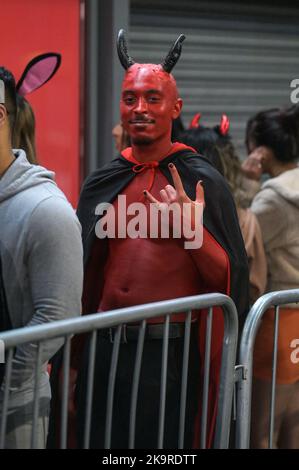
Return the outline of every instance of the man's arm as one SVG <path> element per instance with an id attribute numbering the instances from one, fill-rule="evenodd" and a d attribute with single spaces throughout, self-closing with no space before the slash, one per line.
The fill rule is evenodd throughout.
<path id="1" fill-rule="evenodd" d="M 213 292 L 222 292 L 226 294 L 229 292 L 223 290 L 223 286 L 228 288 L 230 265 L 228 256 L 225 251 L 204 226 L 203 231 L 203 243 L 201 247 L 197 249 L 190 249 L 188 251 L 194 262 L 208 291 Z"/>
<path id="2" fill-rule="evenodd" d="M 174 186 L 168 185 L 160 191 L 162 202 L 153 197 L 147 190 L 144 193 L 147 199 L 157 207 L 163 210 L 163 206 L 169 207 L 173 204 L 178 204 L 181 209 L 181 225 L 185 240 L 185 246 L 190 254 L 197 268 L 206 287 L 210 291 L 224 291 L 223 286 L 225 286 L 225 293 L 227 293 L 230 266 L 229 259 L 225 251 L 203 225 L 202 215 L 205 204 L 204 190 L 199 180 L 196 186 L 196 199 L 193 201 L 188 197 L 185 191 L 179 174 L 174 164 L 170 163 L 169 168 L 174 182 Z"/>

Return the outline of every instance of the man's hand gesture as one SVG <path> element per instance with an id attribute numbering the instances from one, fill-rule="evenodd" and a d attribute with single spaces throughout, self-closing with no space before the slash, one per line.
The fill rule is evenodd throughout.
<path id="1" fill-rule="evenodd" d="M 171 185 L 166 185 L 165 188 L 160 191 L 161 201 L 157 200 L 150 192 L 145 190 L 144 194 L 149 201 L 157 207 L 162 213 L 168 211 L 170 207 L 176 205 L 180 207 L 181 218 L 180 222 L 185 238 L 189 239 L 194 237 L 194 232 L 199 224 L 202 224 L 202 215 L 205 204 L 204 197 L 204 192 L 201 179 L 196 186 L 196 197 L 195 201 L 191 200 L 185 192 L 180 176 L 174 164 L 170 163 L 169 167 L 174 183 L 174 187 Z M 172 227 L 175 229 L 179 227 Z"/>

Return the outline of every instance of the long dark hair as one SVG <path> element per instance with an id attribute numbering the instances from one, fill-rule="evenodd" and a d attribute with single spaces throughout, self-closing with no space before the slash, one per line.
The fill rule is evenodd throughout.
<path id="1" fill-rule="evenodd" d="M 276 159 L 283 163 L 289 163 L 297 160 L 299 155 L 299 106 L 295 105 L 287 109 L 274 108 L 260 112 L 248 120 L 246 131 L 246 144 L 249 152 L 254 148 L 261 146 L 267 147 L 271 149 Z"/>

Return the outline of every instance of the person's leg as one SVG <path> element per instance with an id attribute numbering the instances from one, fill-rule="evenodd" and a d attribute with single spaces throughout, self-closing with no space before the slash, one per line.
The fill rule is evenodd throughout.
<path id="1" fill-rule="evenodd" d="M 161 368 L 161 340 L 157 341 L 145 341 L 144 346 L 140 380 L 138 394 L 136 428 L 135 447 L 144 448 L 157 448 L 157 434 L 159 406 L 159 399 Z M 111 443 L 111 448 L 128 448 L 129 440 L 129 430 L 132 384 L 135 362 L 137 341 L 131 341 L 125 344 L 121 343 L 120 347 L 115 381 L 113 407 Z M 99 336 L 97 344 L 93 396 L 93 402 L 90 447 L 99 449 L 104 448 L 107 400 L 108 384 L 111 360 L 114 343 L 110 343 L 109 339 Z M 77 387 L 77 401 L 78 433 L 79 447 L 83 447 L 88 367 L 88 346 L 84 354 L 83 364 L 80 371 Z"/>
<path id="2" fill-rule="evenodd" d="M 28 423 L 14 429 L 10 432 L 6 434 L 5 443 L 5 449 L 31 449 L 32 423 Z M 48 417 L 39 417 L 37 423 L 37 428 L 36 432 L 37 434 L 36 439 L 36 443 L 33 449 L 45 449 L 46 447 L 49 421 Z"/>
<path id="3" fill-rule="evenodd" d="M 56 423 L 60 423 L 60 415 L 61 411 L 60 406 L 60 380 L 61 382 L 60 374 L 62 365 L 63 355 L 63 348 L 61 348 L 53 357 L 50 362 L 51 366 L 50 380 L 51 392 L 50 410 L 49 423 L 49 429 L 47 443 L 47 448 L 52 449 L 59 448 L 60 444 L 59 440 L 60 436 L 60 426 Z"/>
<path id="4" fill-rule="evenodd" d="M 194 439 L 195 423 L 199 408 L 200 384 L 200 361 L 198 345 L 198 323 L 192 324 L 189 356 L 188 375 L 188 379 L 186 407 L 185 427 L 184 442 L 184 449 L 191 449 L 193 445 Z M 180 372 L 182 376 L 183 346 L 183 342 L 182 340 L 180 355 Z"/>
<path id="5" fill-rule="evenodd" d="M 252 402 L 251 425 L 251 448 L 258 448 L 265 449 L 269 447 L 270 414 L 271 386 L 271 381 L 257 379 L 253 380 Z M 275 426 L 273 444 L 273 448 L 277 448 L 278 444 L 278 438 L 288 403 L 290 392 L 289 385 L 280 384 L 282 385 L 276 385 L 275 414 Z"/>
<path id="6" fill-rule="evenodd" d="M 150 340 L 146 339 L 144 344 L 137 402 L 135 434 L 135 448 L 157 448 L 160 399 L 162 351 L 162 339 Z M 121 343 L 120 347 L 115 381 L 113 407 L 111 439 L 111 448 L 118 448 L 123 449 L 128 448 L 129 444 L 130 414 L 133 378 L 136 359 L 137 341 L 132 340 L 127 343 Z M 107 403 L 108 382 L 113 344 L 107 340 L 100 337 L 97 349 L 96 369 L 94 388 L 94 394 L 92 415 L 91 448 L 104 448 L 104 443 Z M 173 416 L 178 417 L 170 403 L 177 403 L 179 391 L 177 384 L 179 377 L 177 371 L 177 362 L 172 360 L 175 354 L 173 340 L 170 340 L 168 356 L 169 362 L 166 396 L 166 414 L 165 430 L 171 420 L 171 432 L 177 432 L 177 420 L 173 420 Z M 83 425 L 85 417 L 85 408 L 87 367 L 83 367 L 78 388 L 78 413 L 80 425 L 80 439 L 82 447 L 83 431 Z"/>
<path id="7" fill-rule="evenodd" d="M 157 448 L 160 404 L 161 373 L 162 355 L 162 341 L 153 340 L 148 342 L 145 347 L 139 392 L 138 403 L 138 414 L 136 440 L 136 447 L 143 448 Z M 168 355 L 165 413 L 163 448 L 168 449 L 173 449 L 178 448 L 182 371 L 184 343 L 184 336 L 169 340 Z M 200 372 L 199 371 L 199 356 L 197 340 L 198 336 L 197 324 L 192 326 L 189 357 L 187 397 L 186 404 L 185 431 L 184 448 L 191 448 L 194 434 L 194 425 L 198 407 L 199 385 Z"/>
<path id="8" fill-rule="evenodd" d="M 162 339 L 145 340 L 138 393 L 135 442 L 135 448 L 157 448 L 158 437 L 161 379 L 162 349 Z M 111 448 L 128 448 L 131 398 L 133 377 L 136 357 L 137 341 L 131 341 L 126 344 L 120 344 L 114 395 Z M 183 337 L 169 340 L 165 419 L 164 448 L 178 448 L 178 437 L 183 347 Z M 91 437 L 90 448 L 103 448 L 104 444 L 108 379 L 113 345 L 108 339 L 99 338 L 97 346 L 93 403 Z M 190 364 L 188 378 L 188 388 L 186 418 L 186 446 L 191 448 L 192 442 L 193 426 L 196 413 L 196 405 L 198 401 L 198 386 L 199 374 L 197 342 L 197 332 L 192 333 L 190 352 Z M 80 444 L 81 448 L 83 444 L 86 398 L 86 384 L 88 367 L 88 348 L 86 349 L 77 388 L 78 430 Z"/>
<path id="9" fill-rule="evenodd" d="M 33 430 L 34 385 L 31 380 L 27 380 L 18 390 L 10 392 L 9 398 L 6 425 L 5 440 L 5 448 L 12 449 L 31 449 L 31 438 Z M 48 433 L 50 402 L 50 386 L 47 372 L 43 371 L 40 378 L 40 385 L 37 422 L 34 428 L 35 434 L 35 443 L 34 448 L 41 449 L 46 448 L 46 444 Z M 1 412 L 3 404 L 3 394 L 0 395 L 0 423 L 2 416 Z"/>
<path id="10" fill-rule="evenodd" d="M 162 341 L 156 342 L 151 340 L 148 345 L 152 350 L 145 354 L 145 359 L 142 376 L 139 399 L 139 429 L 143 432 L 138 433 L 137 447 L 157 448 L 160 401 L 161 373 L 162 355 Z M 178 449 L 181 393 L 181 386 L 183 361 L 184 341 L 184 336 L 178 338 L 169 340 L 166 394 L 163 448 L 168 449 Z M 189 358 L 185 423 L 185 431 L 184 448 L 191 448 L 194 434 L 194 425 L 198 408 L 199 386 L 200 373 L 199 368 L 198 335 L 198 331 L 197 324 L 192 325 Z"/>
<path id="11" fill-rule="evenodd" d="M 111 355 L 113 344 L 99 335 L 97 339 L 96 353 L 94 375 L 93 400 L 92 405 L 90 438 L 89 447 L 96 449 L 104 449 L 106 413 L 107 391 L 111 359 Z M 81 366 L 79 370 L 76 388 L 77 429 L 77 439 L 79 449 L 84 447 L 85 426 L 87 389 L 89 358 L 89 341 L 87 341 L 84 351 Z"/>
<path id="12" fill-rule="evenodd" d="M 281 428 L 279 438 L 279 448 L 286 449 L 299 449 L 299 380 L 297 382 L 293 384 L 287 385 L 289 392 L 287 404 L 284 417 Z"/>

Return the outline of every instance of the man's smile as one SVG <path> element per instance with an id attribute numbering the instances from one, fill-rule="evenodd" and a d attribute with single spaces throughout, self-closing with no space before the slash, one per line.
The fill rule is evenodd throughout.
<path id="1" fill-rule="evenodd" d="M 139 125 L 153 124 L 156 122 L 152 119 L 133 119 L 135 120 L 130 120 L 129 122 L 130 124 Z"/>

